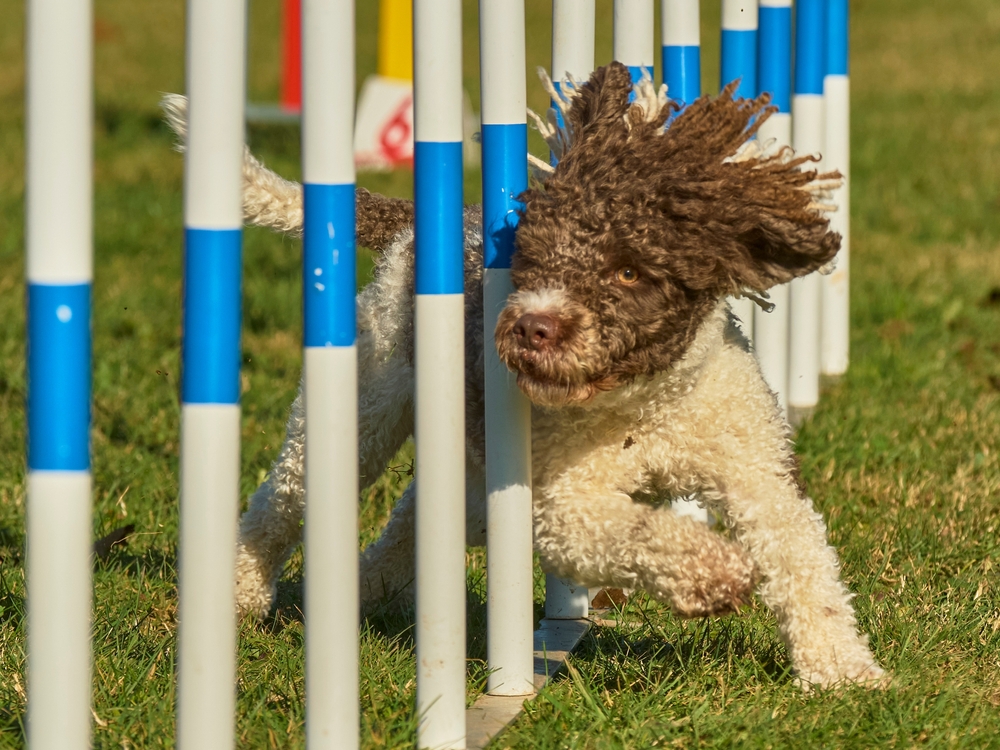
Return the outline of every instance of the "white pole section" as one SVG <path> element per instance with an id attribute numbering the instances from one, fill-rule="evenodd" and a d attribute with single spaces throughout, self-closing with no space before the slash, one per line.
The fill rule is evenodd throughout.
<path id="1" fill-rule="evenodd" d="M 720 83 L 720 89 L 736 80 L 740 81 L 735 96 L 751 99 L 757 95 L 757 67 L 758 13 L 757 0 L 722 0 Z M 748 338 L 754 340 L 754 303 L 746 297 L 734 297 L 729 300 L 733 312 L 739 319 Z"/>
<path id="2" fill-rule="evenodd" d="M 549 619 L 585 619 L 589 614 L 589 607 L 590 601 L 588 588 L 567 579 L 560 578 L 553 574 L 547 572 L 546 582 L 545 617 Z"/>
<path id="3" fill-rule="evenodd" d="M 826 149 L 824 155 L 825 168 L 839 170 L 844 177 L 844 185 L 833 194 L 837 210 L 831 217 L 831 227 L 843 237 L 834 272 L 821 278 L 823 303 L 822 326 L 821 370 L 824 375 L 839 376 L 847 371 L 849 360 L 849 336 L 850 202 L 849 198 L 850 146 L 850 106 L 848 60 L 849 56 L 849 0 L 827 0 L 826 73 L 824 84 L 826 111 Z"/>
<path id="4" fill-rule="evenodd" d="M 794 93 L 792 103 L 793 146 L 798 154 L 821 154 L 825 147 L 823 83 L 825 69 L 824 40 L 824 0 L 798 0 L 795 16 L 795 52 Z M 790 415 L 795 422 L 810 414 L 818 403 L 819 391 L 821 287 L 819 275 L 814 273 L 791 282 L 790 305 L 790 354 L 788 403 Z M 821 164 L 809 164 L 809 168 L 821 168 Z"/>
<path id="5" fill-rule="evenodd" d="M 684 105 L 691 103 L 701 95 L 700 44 L 700 0 L 661 0 L 661 30 L 662 46 L 661 53 L 663 76 L 669 98 Z"/>
<path id="6" fill-rule="evenodd" d="M 517 196 L 527 189 L 527 150 L 524 0 L 480 0 L 480 25 L 483 200 L 486 459 L 487 514 L 487 654 L 489 670 L 487 692 L 493 695 L 533 695 L 533 578 L 531 492 L 531 412 L 529 400 L 518 390 L 515 376 L 500 362 L 493 339 L 497 318 L 513 288 L 510 269 L 519 206 Z"/>
<path id="7" fill-rule="evenodd" d="M 655 28 L 653 0 L 614 0 L 613 13 L 613 58 L 628 67 L 634 84 L 641 79 L 644 69 L 651 79 L 654 72 L 654 32 Z"/>
<path id="8" fill-rule="evenodd" d="M 556 85 L 569 76 L 585 83 L 593 71 L 595 52 L 595 0 L 552 0 L 553 25 L 552 30 L 552 78 Z"/>
<path id="9" fill-rule="evenodd" d="M 560 81 L 568 77 L 584 82 L 588 80 L 594 69 L 595 61 L 595 0 L 552 0 L 552 62 L 553 78 L 557 75 Z M 589 594 L 587 588 L 547 573 L 545 607 L 546 617 L 553 619 L 585 619 L 589 613 Z M 562 122 L 561 113 L 556 109 L 557 119 Z M 560 86 L 558 80 L 555 85 Z"/>
<path id="10" fill-rule="evenodd" d="M 220 750 L 234 745 L 235 677 L 235 545 L 239 502 L 242 195 L 245 71 L 245 0 L 188 0 L 187 35 L 188 142 L 185 154 L 184 217 L 185 222 L 181 429 L 177 748 Z"/>
<path id="11" fill-rule="evenodd" d="M 358 619 L 358 384 L 356 338 L 355 174 L 353 152 L 355 57 L 355 0 L 304 0 L 302 8 L 303 78 L 302 145 L 304 196 L 304 256 L 303 260 L 305 455 L 305 548 L 306 742 L 308 750 L 351 750 L 359 747 Z"/>
<path id="12" fill-rule="evenodd" d="M 416 619 L 418 748 L 465 748 L 465 607 L 466 585 L 465 554 L 465 435 L 462 120 L 462 0 L 414 0 L 415 99 L 415 240 L 416 244 L 415 357 L 415 427 L 417 494 L 416 529 Z"/>
<path id="13" fill-rule="evenodd" d="M 27 686 L 27 746 L 32 750 L 84 750 L 90 747 L 91 650 L 90 637 L 91 593 L 91 486 L 90 453 L 92 225 L 92 8 L 90 0 L 30 0 L 27 5 L 27 140 L 26 187 L 28 441 L 27 522 Z"/>
<path id="14" fill-rule="evenodd" d="M 791 0 L 761 0 L 759 12 L 758 87 L 761 93 L 769 93 L 778 111 L 763 123 L 758 133 L 758 140 L 769 147 L 769 152 L 791 145 Z M 769 293 L 774 309 L 768 313 L 759 308 L 754 310 L 754 342 L 758 360 L 766 382 L 776 394 L 783 413 L 787 413 L 789 342 L 789 286 L 784 284 L 772 288 Z"/>

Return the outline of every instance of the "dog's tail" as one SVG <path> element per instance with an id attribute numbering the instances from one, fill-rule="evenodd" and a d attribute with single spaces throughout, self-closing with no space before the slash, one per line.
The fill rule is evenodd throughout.
<path id="1" fill-rule="evenodd" d="M 299 237 L 303 230 L 303 193 L 301 184 L 284 179 L 266 167 L 244 146 L 243 176 L 244 182 L 243 205 L 244 221 L 249 224 L 264 227 Z M 401 230 L 413 225 L 414 209 L 412 201 L 388 198 L 359 187 L 356 192 L 356 223 L 358 244 L 380 253 Z M 178 149 L 183 152 L 187 136 L 187 98 L 177 94 L 165 94 L 160 103 L 167 122 L 179 138 Z"/>

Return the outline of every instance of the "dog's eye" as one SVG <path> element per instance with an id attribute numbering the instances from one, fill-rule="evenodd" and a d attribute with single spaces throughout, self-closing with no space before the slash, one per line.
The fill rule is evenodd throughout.
<path id="1" fill-rule="evenodd" d="M 617 280 L 622 283 L 627 285 L 634 284 L 639 278 L 638 272 L 633 267 L 625 266 L 617 270 L 616 276 Z"/>

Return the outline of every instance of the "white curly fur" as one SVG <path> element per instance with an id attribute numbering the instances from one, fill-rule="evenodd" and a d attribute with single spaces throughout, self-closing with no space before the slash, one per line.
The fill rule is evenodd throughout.
<path id="1" fill-rule="evenodd" d="M 681 613 L 696 614 L 717 604 L 717 592 L 738 596 L 760 575 L 759 596 L 774 613 L 800 683 L 806 688 L 852 681 L 884 686 L 888 679 L 858 632 L 850 594 L 839 578 L 837 552 L 827 544 L 824 521 L 798 489 L 788 470 L 792 457 L 789 429 L 724 301 L 703 325 L 683 359 L 671 370 L 601 394 L 584 406 L 533 410 L 533 508 L 535 545 L 545 569 L 588 586 L 641 588 Z M 375 278 L 358 296 L 360 415 L 360 471 L 365 485 L 376 478 L 413 430 L 413 233 L 404 229 L 381 257 Z M 237 558 L 237 605 L 242 613 L 263 616 L 271 609 L 283 564 L 300 538 L 304 504 L 303 469 L 303 414 L 300 397 L 293 404 L 286 441 L 265 482 L 256 490 L 241 521 Z M 483 463 L 482 242 L 477 209 L 466 213 L 467 447 L 467 543 L 480 546 L 485 540 L 485 496 Z M 410 595 L 414 565 L 414 505 L 417 488 L 413 482 L 396 505 L 382 537 L 361 554 L 361 589 L 366 604 L 391 595 Z M 249 166 L 247 219 L 289 232 L 301 231 L 301 204 L 291 199 L 300 189 L 251 160 Z M 694 496 L 731 530 L 735 542 L 644 498 Z M 559 301 L 555 294 L 538 295 L 537 306 Z M 184 125 L 170 120 L 180 134 Z"/>

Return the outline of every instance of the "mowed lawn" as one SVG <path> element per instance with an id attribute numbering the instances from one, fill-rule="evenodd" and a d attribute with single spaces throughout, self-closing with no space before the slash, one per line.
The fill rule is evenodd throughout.
<path id="1" fill-rule="evenodd" d="M 681 622 L 643 595 L 633 596 L 614 627 L 598 628 L 571 660 L 571 669 L 535 700 L 495 746 L 523 748 L 780 747 L 1000 747 L 1000 231 L 1000 5 L 991 0 L 857 0 L 853 1 L 853 228 L 852 365 L 847 377 L 826 390 L 815 418 L 800 429 L 797 441 L 810 494 L 826 517 L 861 619 L 878 657 L 897 679 L 882 693 L 853 688 L 805 695 L 795 686 L 770 613 L 757 603 L 729 618 Z M 160 92 L 183 90 L 183 1 L 96 0 L 95 284 L 93 445 L 95 538 L 130 523 L 136 534 L 94 567 L 94 747 L 172 747 L 175 661 L 182 161 L 156 108 Z M 23 185 L 24 129 L 23 3 L 5 3 L 0 33 L 0 747 L 23 747 L 25 698 Z M 276 454 L 300 372 L 300 243 L 248 229 L 245 244 L 242 495 L 252 492 Z M 241 748 L 302 747 L 304 714 L 300 552 L 281 583 L 276 615 L 240 628 L 237 733 Z M 361 623 L 362 740 L 365 748 L 413 746 L 413 614 L 388 610 Z M 251 8 L 249 91 L 255 101 L 277 98 L 279 2 L 255 0 Z M 486 680 L 483 556 L 474 551 L 469 565 L 469 696 Z M 409 474 L 412 452 L 403 451 L 389 472 L 362 495 L 361 545 L 373 539 Z M 298 175 L 298 135 L 294 127 L 251 127 L 250 143 L 267 162 L 289 177 Z M 717 90 L 719 3 L 702 2 L 705 89 Z M 548 0 L 528 0 L 530 70 L 549 56 Z M 359 82 L 374 69 L 375 2 L 358 3 Z M 466 2 L 465 77 L 472 102 L 478 102 L 476 3 Z M 411 174 L 361 175 L 366 187 L 404 196 L 412 189 Z M 611 1 L 600 0 L 598 62 L 610 60 Z M 478 201 L 479 175 L 467 174 L 466 200 Z M 531 106 L 542 109 L 546 98 L 530 75 Z"/>

